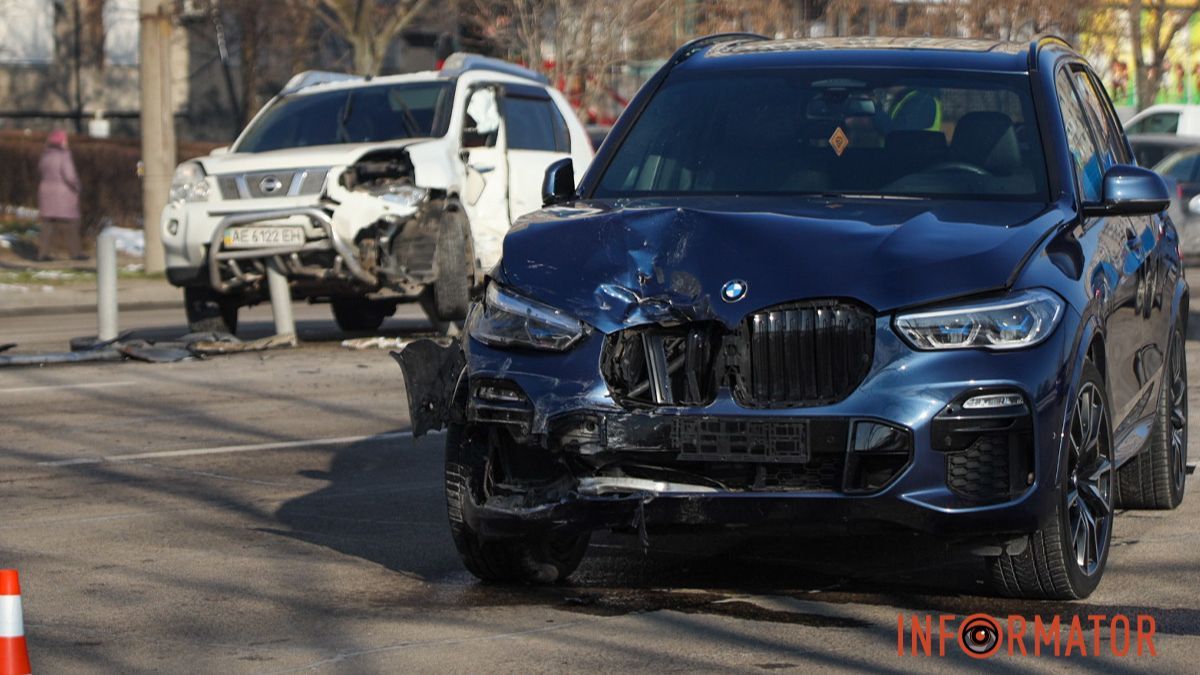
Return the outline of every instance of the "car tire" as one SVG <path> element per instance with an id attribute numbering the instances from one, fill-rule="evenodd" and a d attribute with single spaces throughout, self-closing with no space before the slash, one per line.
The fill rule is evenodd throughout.
<path id="1" fill-rule="evenodd" d="M 184 286 L 184 301 L 189 333 L 213 332 L 235 334 L 237 329 L 240 304 L 238 298 L 220 294 L 207 287 Z"/>
<path id="2" fill-rule="evenodd" d="M 466 317 L 474 284 L 475 270 L 474 255 L 466 215 L 460 210 L 451 206 L 443 213 L 435 251 L 435 269 L 434 296 L 436 311 L 439 319 L 444 322 L 461 321 Z"/>
<path id="3" fill-rule="evenodd" d="M 485 440 L 478 438 L 464 424 L 450 424 L 446 436 L 445 488 L 452 539 L 465 567 L 476 577 L 485 582 L 505 584 L 550 584 L 564 581 L 580 565 L 586 551 L 591 534 L 564 536 L 539 534 L 521 538 L 498 540 L 485 540 L 469 526 L 465 517 L 468 501 L 482 494 L 483 478 L 488 469 L 490 454 Z"/>
<path id="4" fill-rule="evenodd" d="M 366 332 L 378 330 L 384 321 L 392 312 L 384 305 L 359 297 L 340 297 L 331 299 L 332 313 L 337 324 L 343 332 Z"/>
<path id="5" fill-rule="evenodd" d="M 1172 332 L 1164 369 L 1164 380 L 1160 389 L 1154 425 L 1148 447 L 1125 463 L 1118 471 L 1117 504 L 1120 508 L 1143 509 L 1174 509 L 1181 503 L 1186 485 L 1187 437 L 1187 417 L 1188 413 L 1186 356 L 1182 328 L 1177 326 Z"/>
<path id="6" fill-rule="evenodd" d="M 1093 592 L 1104 572 L 1111 543 L 1114 508 L 1115 479 L 1112 462 L 1112 428 L 1105 386 L 1097 367 L 1089 361 L 1084 364 L 1078 392 L 1072 405 L 1071 420 L 1061 453 L 1061 470 L 1054 512 L 1037 531 L 1030 535 L 1023 550 L 998 556 L 988 561 L 993 585 L 1001 595 L 1020 598 L 1065 600 L 1085 598 Z"/>

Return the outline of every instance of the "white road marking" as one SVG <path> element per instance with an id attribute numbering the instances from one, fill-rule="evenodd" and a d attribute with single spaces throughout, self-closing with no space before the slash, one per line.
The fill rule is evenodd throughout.
<path id="1" fill-rule="evenodd" d="M 8 394 L 25 393 L 66 389 L 84 389 L 105 388 L 127 386 L 139 384 L 139 382 L 133 381 L 120 381 L 116 382 L 82 383 L 55 385 L 34 386 L 0 389 L 0 394 Z"/>
<path id="2" fill-rule="evenodd" d="M 410 431 L 379 434 L 279 442 L 258 444 L 189 449 L 79 458 L 39 462 L 38 466 L 65 466 L 114 462 L 125 462 L 149 459 L 156 459 L 249 452 L 297 448 L 311 448 L 334 445 L 344 445 L 366 441 L 387 441 L 413 437 Z M 431 436 L 443 432 L 430 432 Z"/>

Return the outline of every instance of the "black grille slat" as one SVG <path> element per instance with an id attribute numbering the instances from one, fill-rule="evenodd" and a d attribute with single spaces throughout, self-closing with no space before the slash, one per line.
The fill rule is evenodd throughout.
<path id="1" fill-rule="evenodd" d="M 784 342 L 786 338 L 784 331 L 783 313 L 778 311 L 768 312 L 767 326 L 770 345 L 770 363 L 773 371 L 782 371 L 786 373 L 786 365 L 784 361 Z M 776 400 L 787 398 L 787 377 L 770 377 L 770 384 L 771 397 Z"/>
<path id="2" fill-rule="evenodd" d="M 871 315 L 853 305 L 832 301 L 798 303 L 752 313 L 743 325 L 742 337 L 748 342 L 747 355 L 749 362 L 743 370 L 743 381 L 739 382 L 739 393 L 743 403 L 755 406 L 779 407 L 828 403 L 842 399 L 855 389 L 865 376 L 871 361 L 874 339 L 874 321 Z"/>
<path id="3" fill-rule="evenodd" d="M 760 313 L 752 318 L 754 329 L 751 347 L 753 354 L 752 364 L 753 362 L 754 395 L 758 398 L 769 398 L 769 381 L 768 371 L 770 367 L 770 361 L 769 336 L 767 330 L 767 318 Z"/>
<path id="4" fill-rule="evenodd" d="M 786 396 L 790 399 L 797 399 L 804 396 L 804 385 L 802 380 L 803 366 L 801 360 L 800 342 L 799 338 L 800 312 L 794 309 L 785 311 L 785 325 L 786 337 L 784 346 L 785 354 L 786 390 Z"/>
<path id="5" fill-rule="evenodd" d="M 803 386 L 803 400 L 811 400 L 817 398 L 816 352 L 814 322 L 813 312 L 796 310 L 800 316 L 800 333 L 794 337 L 799 346 L 802 354 L 802 371 L 800 375 L 800 380 Z"/>

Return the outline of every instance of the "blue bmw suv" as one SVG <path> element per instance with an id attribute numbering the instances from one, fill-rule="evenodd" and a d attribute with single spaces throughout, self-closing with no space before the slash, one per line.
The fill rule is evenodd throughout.
<path id="1" fill-rule="evenodd" d="M 1116 508 L 1175 508 L 1185 488 L 1187 440 L 1185 334 L 1189 297 L 1164 182 L 1135 163 L 1112 105 L 1088 63 L 1059 38 L 1020 44 L 951 39 L 772 40 L 752 35 L 720 35 L 684 45 L 638 93 L 577 185 L 568 159 L 551 166 L 545 177 L 545 207 L 514 225 L 459 344 L 414 343 L 401 354 L 415 434 L 446 427 L 446 496 L 453 538 L 467 568 L 482 580 L 551 582 L 568 576 L 582 560 L 591 531 L 610 528 L 649 533 L 665 527 L 741 526 L 788 532 L 862 534 L 910 530 L 941 536 L 987 558 L 997 593 L 1030 598 L 1082 598 L 1093 592 L 1106 566 Z"/>

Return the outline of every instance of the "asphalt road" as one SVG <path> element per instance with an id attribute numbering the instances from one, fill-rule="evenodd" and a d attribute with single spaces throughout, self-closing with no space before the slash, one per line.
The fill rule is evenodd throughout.
<path id="1" fill-rule="evenodd" d="M 634 537 L 598 535 L 582 567 L 567 585 L 545 588 L 498 588 L 478 584 L 461 567 L 448 536 L 441 478 L 440 437 L 410 440 L 400 371 L 385 351 L 345 351 L 324 307 L 297 308 L 302 336 L 310 341 L 298 349 L 165 365 L 129 363 L 0 370 L 0 566 L 20 569 L 31 659 L 37 672 L 352 672 L 660 670 L 668 671 L 783 670 L 957 671 L 972 663 L 950 641 L 946 658 L 897 656 L 897 614 L 975 614 L 1076 617 L 1149 614 L 1155 618 L 1157 656 L 1064 658 L 998 655 L 985 665 L 1021 671 L 1059 670 L 1083 665 L 1127 672 L 1154 670 L 1192 672 L 1200 644 L 1200 485 L 1189 477 L 1188 498 L 1176 512 L 1126 512 L 1118 518 L 1107 577 L 1089 601 L 1074 603 L 1015 602 L 979 597 L 981 566 L 932 542 L 908 539 L 765 542 L 737 536 L 653 537 L 647 554 Z M 23 350 L 64 348 L 67 338 L 94 330 L 94 318 L 82 315 L 1 320 L 0 341 L 17 341 Z M 126 313 L 122 326 L 164 338 L 181 331 L 177 311 Z M 248 334 L 269 334 L 269 310 L 260 307 L 246 316 Z M 387 324 L 391 335 L 422 331 L 422 320 L 411 313 Z M 1188 341 L 1192 382 L 1200 382 L 1200 341 Z M 1200 457 L 1200 433 L 1193 433 L 1191 457 Z M 1101 631 L 1100 649 L 1108 655 L 1108 631 Z"/>

